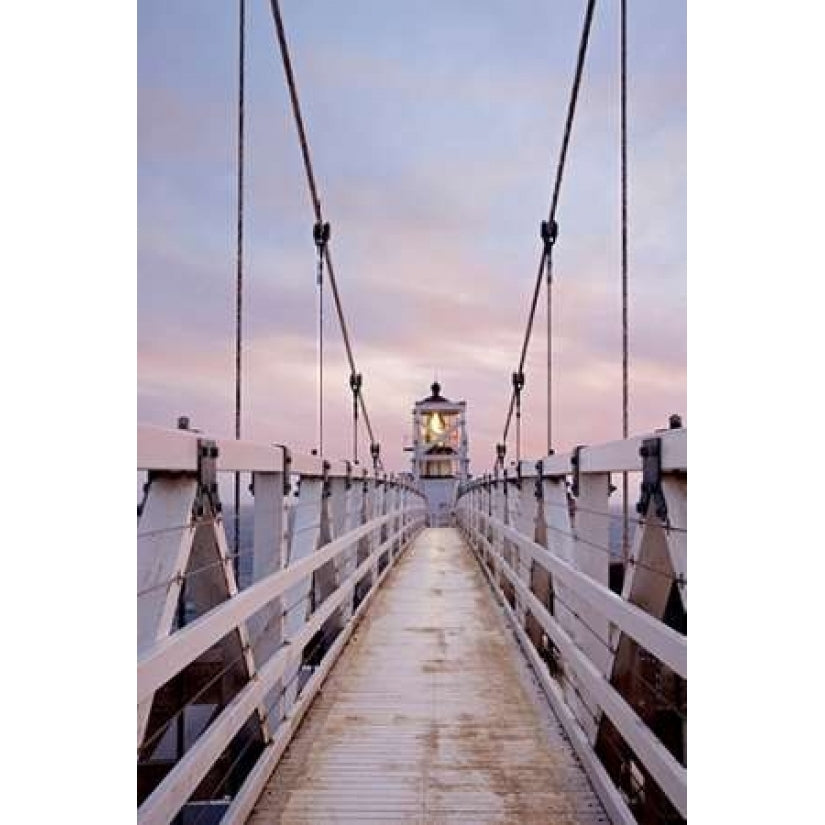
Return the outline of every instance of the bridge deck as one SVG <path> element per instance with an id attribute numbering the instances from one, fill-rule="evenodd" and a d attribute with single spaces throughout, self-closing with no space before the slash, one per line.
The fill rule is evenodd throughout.
<path id="1" fill-rule="evenodd" d="M 571 748 L 543 698 L 480 570 L 457 530 L 432 528 L 423 532 L 392 572 L 339 660 L 255 808 L 249 823 L 418 823 L 552 823 L 556 825 L 609 822 Z"/>

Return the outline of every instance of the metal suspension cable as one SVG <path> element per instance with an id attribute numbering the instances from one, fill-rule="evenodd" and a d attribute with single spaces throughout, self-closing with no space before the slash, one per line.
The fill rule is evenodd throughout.
<path id="1" fill-rule="evenodd" d="M 633 558 L 623 559 L 615 559 L 621 563 L 625 570 L 629 567 L 638 567 L 673 582 L 687 586 L 686 576 L 679 574 L 671 574 Z M 614 558 L 613 551 L 609 546 L 598 543 L 580 536 L 577 532 L 571 532 L 547 522 L 546 528 L 566 538 L 571 539 L 608 555 L 610 559 Z M 550 550 L 551 554 L 555 552 Z"/>
<path id="2" fill-rule="evenodd" d="M 236 326 L 235 357 L 235 438 L 240 439 L 241 433 L 242 329 L 243 245 L 243 212 L 244 130 L 244 79 L 245 57 L 245 0 L 239 0 L 239 63 L 238 86 L 238 134 L 237 157 L 237 235 L 236 258 Z M 239 552 L 240 540 L 239 511 L 240 507 L 240 472 L 236 472 L 234 478 L 234 552 Z M 236 564 L 236 578 L 239 571 Z"/>
<path id="3" fill-rule="evenodd" d="M 323 279 L 323 257 L 320 257 L 318 267 L 319 315 L 319 325 L 318 329 L 319 341 L 318 353 L 319 361 L 319 455 L 324 456 L 324 429 L 323 425 L 324 401 L 324 302 Z"/>
<path id="4" fill-rule="evenodd" d="M 595 0 L 588 0 L 580 40 L 574 77 L 570 95 L 561 147 L 557 165 L 547 224 L 551 232 L 556 225 L 555 219 L 577 102 L 581 82 L 595 4 Z M 547 266 L 548 292 L 551 284 L 551 272 L 548 262 L 552 245 L 545 243 L 540 259 L 529 311 L 519 362 L 518 371 L 522 373 L 531 335 L 543 276 Z M 514 391 L 510 404 L 504 428 L 502 441 L 506 442 L 514 406 Z"/>
<path id="5" fill-rule="evenodd" d="M 687 533 L 687 527 L 675 526 L 668 523 L 664 524 L 658 524 L 645 518 L 628 517 L 629 522 L 643 526 L 656 526 L 660 527 L 668 533 L 672 532 Z M 599 516 L 611 520 L 622 518 L 622 513 L 611 513 L 608 511 L 597 510 L 579 505 L 574 499 L 573 509 L 574 513 L 579 511 Z M 569 509 L 569 505 L 565 503 L 545 501 L 545 506 L 555 507 L 561 509 Z"/>
<path id="6" fill-rule="evenodd" d="M 295 123 L 298 134 L 306 178 L 316 223 L 323 223 L 323 215 L 311 158 L 310 150 L 302 114 L 281 12 L 279 0 L 271 0 L 270 3 L 291 103 Z M 323 255 L 348 361 L 351 374 L 355 374 L 357 370 L 345 317 L 343 311 L 332 260 L 328 245 L 324 245 Z M 362 392 L 360 391 L 358 400 L 371 445 L 377 444 Z"/>
<path id="7" fill-rule="evenodd" d="M 627 560 L 621 559 L 617 559 L 622 563 L 624 570 L 629 566 L 635 566 L 641 568 L 666 579 L 687 586 L 687 578 L 681 575 L 673 575 L 634 559 L 628 558 Z M 566 531 L 551 524 L 546 524 L 547 528 L 556 532 L 575 541 L 586 545 L 607 554 L 609 558 L 613 558 L 613 554 L 611 548 L 584 538 L 577 534 Z"/>
<path id="8" fill-rule="evenodd" d="M 627 203 L 627 93 L 626 28 L 626 0 L 621 0 L 620 7 L 620 124 L 621 164 L 621 268 L 622 290 L 622 437 L 627 440 L 629 428 L 629 401 L 628 378 L 629 370 L 628 347 L 628 290 Z M 623 505 L 623 516 L 622 553 L 626 559 L 629 554 L 628 490 L 628 475 L 626 471 L 622 475 Z"/>
<path id="9" fill-rule="evenodd" d="M 317 271 L 318 301 L 318 381 L 319 403 L 318 417 L 319 439 L 319 454 L 324 456 L 324 254 L 323 254 L 330 237 L 330 228 L 328 223 L 316 222 L 312 232 L 318 252 Z"/>

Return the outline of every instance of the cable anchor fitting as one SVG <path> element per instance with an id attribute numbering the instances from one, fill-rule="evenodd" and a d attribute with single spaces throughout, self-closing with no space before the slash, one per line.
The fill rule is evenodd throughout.
<path id="1" fill-rule="evenodd" d="M 652 498 L 655 515 L 662 521 L 667 522 L 668 518 L 667 504 L 661 483 L 662 478 L 661 457 L 661 439 L 657 437 L 644 440 L 639 452 L 643 460 L 640 498 L 636 506 L 636 512 L 645 519 Z"/>
<path id="2" fill-rule="evenodd" d="M 552 221 L 541 221 L 540 234 L 544 247 L 544 253 L 547 269 L 547 275 L 548 281 L 552 281 L 552 269 L 551 265 L 552 249 L 557 239 L 558 233 L 558 225 L 554 218 Z"/>
<path id="3" fill-rule="evenodd" d="M 506 444 L 502 443 L 498 443 L 496 446 L 496 474 L 499 467 L 503 468 L 505 460 L 506 452 Z"/>
<path id="4" fill-rule="evenodd" d="M 197 477 L 198 483 L 196 500 L 194 506 L 195 514 L 198 518 L 204 516 L 208 507 L 215 516 L 221 513 L 221 504 L 219 499 L 217 479 L 217 460 L 219 452 L 216 441 L 209 439 L 197 439 Z"/>
<path id="5" fill-rule="evenodd" d="M 519 418 L 520 416 L 520 411 L 521 393 L 525 385 L 525 377 L 523 371 L 512 372 L 512 383 L 515 396 L 516 406 L 516 413 Z"/>
<path id="6" fill-rule="evenodd" d="M 330 472 L 331 466 L 329 461 L 323 459 L 322 466 L 322 498 L 329 498 L 331 494 L 331 489 Z"/>
<path id="7" fill-rule="evenodd" d="M 320 255 L 330 239 L 330 224 L 326 222 L 323 223 L 319 221 L 314 224 L 313 231 L 313 238 Z"/>
<path id="8" fill-rule="evenodd" d="M 581 452 L 584 448 L 584 445 L 578 445 L 573 450 L 570 460 L 572 471 L 572 482 L 570 487 L 570 491 L 573 497 L 578 498 L 580 495 L 581 458 Z"/>
<path id="9" fill-rule="evenodd" d="M 557 239 L 558 233 L 558 223 L 554 220 L 541 222 L 540 235 L 544 245 L 545 252 L 549 254 Z"/>
<path id="10" fill-rule="evenodd" d="M 542 502 L 544 498 L 543 475 L 543 460 L 536 461 L 535 467 L 536 471 L 535 490 L 535 497 L 537 501 Z"/>
<path id="11" fill-rule="evenodd" d="M 323 277 L 323 263 L 325 251 L 330 238 L 330 227 L 329 223 L 322 223 L 319 221 L 314 224 L 313 229 L 313 238 L 317 248 L 318 252 L 317 282 L 320 287 Z"/>

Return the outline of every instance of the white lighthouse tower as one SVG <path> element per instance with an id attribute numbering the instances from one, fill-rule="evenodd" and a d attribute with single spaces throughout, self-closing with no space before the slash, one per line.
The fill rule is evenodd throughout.
<path id="1" fill-rule="evenodd" d="M 412 473 L 426 495 L 428 510 L 428 521 L 431 526 L 445 526 L 449 524 L 450 512 L 458 483 L 467 481 L 469 477 L 468 443 L 466 429 L 466 401 L 453 402 L 442 396 L 440 384 L 436 381 L 431 385 L 431 395 L 417 402 L 413 408 Z"/>

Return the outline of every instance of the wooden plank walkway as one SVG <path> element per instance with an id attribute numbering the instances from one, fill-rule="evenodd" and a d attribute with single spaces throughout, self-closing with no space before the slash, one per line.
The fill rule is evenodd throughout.
<path id="1" fill-rule="evenodd" d="M 491 591 L 459 532 L 452 528 L 433 528 L 423 531 L 392 572 L 339 660 L 250 816 L 251 825 L 348 823 L 414 823 L 418 825 L 457 823 L 552 823 L 556 825 L 610 823 L 540 690 Z"/>

